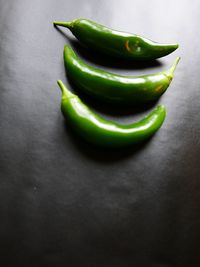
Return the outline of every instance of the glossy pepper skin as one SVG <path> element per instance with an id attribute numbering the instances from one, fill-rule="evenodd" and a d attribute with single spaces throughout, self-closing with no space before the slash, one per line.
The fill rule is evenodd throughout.
<path id="1" fill-rule="evenodd" d="M 171 68 L 168 70 L 154 74 L 149 75 L 137 76 L 123 76 L 110 73 L 93 67 L 88 65 L 78 58 L 75 53 L 69 45 L 65 45 L 64 50 L 64 61 L 67 73 L 69 78 L 83 91 L 88 94 L 95 97 L 100 100 L 120 104 L 138 104 L 147 102 L 152 101 L 157 99 L 163 94 L 170 84 L 172 80 L 176 66 L 180 58 L 177 58 Z"/>
<path id="2" fill-rule="evenodd" d="M 178 48 L 179 44 L 160 44 L 152 41 L 141 36 L 123 32 L 118 31 L 110 29 L 104 26 L 87 19 L 79 19 L 68 22 L 64 22 L 54 21 L 54 25 L 63 26 L 69 29 L 80 42 L 89 48 L 99 51 L 108 55 L 122 58 L 126 59 L 141 60 L 151 60 L 165 56 L 171 53 Z"/>
<path id="3" fill-rule="evenodd" d="M 92 111 L 82 102 L 78 96 L 70 92 L 65 86 L 61 80 L 58 80 L 58 84 L 62 92 L 61 110 L 64 116 L 73 129 L 83 138 L 87 141 L 96 145 L 104 147 L 121 147 L 130 145 L 138 143 L 143 141 L 151 137 L 161 126 L 164 120 L 166 115 L 166 111 L 164 106 L 158 106 L 148 115 L 141 120 L 135 123 L 127 125 L 124 125 L 107 120 L 96 114 Z"/>

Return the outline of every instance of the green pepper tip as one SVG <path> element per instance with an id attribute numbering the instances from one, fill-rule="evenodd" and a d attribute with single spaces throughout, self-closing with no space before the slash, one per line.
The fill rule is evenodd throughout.
<path id="1" fill-rule="evenodd" d="M 54 26 L 62 26 L 70 29 L 71 27 L 72 29 L 72 22 L 67 22 L 57 21 L 53 21 Z"/>
<path id="2" fill-rule="evenodd" d="M 57 80 L 58 85 L 62 84 L 62 81 L 61 80 Z"/>
<path id="3" fill-rule="evenodd" d="M 164 105 L 162 104 L 161 104 L 157 106 L 157 110 L 161 110 L 166 111 L 166 109 Z"/>
<path id="4" fill-rule="evenodd" d="M 64 47 L 64 53 L 67 53 L 69 52 L 75 55 L 73 56 L 77 56 L 76 55 L 74 51 L 73 51 L 69 44 L 65 44 Z"/>
<path id="5" fill-rule="evenodd" d="M 169 45 L 172 49 L 172 52 L 179 48 L 179 44 L 177 43 Z"/>
<path id="6" fill-rule="evenodd" d="M 63 94 L 64 90 L 62 89 L 64 89 L 64 85 L 62 81 L 61 80 L 57 80 L 57 83 Z"/>
<path id="7" fill-rule="evenodd" d="M 69 91 L 62 81 L 63 80 L 57 80 L 57 83 L 60 88 L 62 93 L 62 97 L 64 98 L 68 98 L 74 96 L 74 94 Z"/>
<path id="8" fill-rule="evenodd" d="M 180 57 L 177 57 L 174 62 L 171 68 L 170 67 L 170 72 L 173 74 L 180 60 Z"/>
<path id="9" fill-rule="evenodd" d="M 157 106 L 159 107 L 157 108 L 164 109 L 165 109 L 165 106 L 162 104 L 161 104 Z"/>
<path id="10" fill-rule="evenodd" d="M 166 107 L 162 104 L 160 105 L 158 105 L 157 108 L 158 111 L 163 113 L 164 115 L 164 117 L 166 117 L 167 111 L 166 112 Z"/>
<path id="11" fill-rule="evenodd" d="M 178 44 L 174 44 L 175 51 L 178 47 L 179 49 L 179 44 L 177 43 Z"/>
<path id="12" fill-rule="evenodd" d="M 68 48 L 70 46 L 66 44 L 64 45 L 64 49 Z"/>
<path id="13" fill-rule="evenodd" d="M 170 80 L 172 80 L 174 75 L 174 73 L 178 64 L 180 60 L 180 57 L 177 57 L 174 61 L 174 62 L 171 67 L 167 72 L 167 75 Z"/>

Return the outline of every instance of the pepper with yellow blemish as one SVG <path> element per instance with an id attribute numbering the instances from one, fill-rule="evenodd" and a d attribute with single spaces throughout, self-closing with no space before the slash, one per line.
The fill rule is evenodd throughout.
<path id="1" fill-rule="evenodd" d="M 108 55 L 122 58 L 126 59 L 143 60 L 151 60 L 165 56 L 171 53 L 178 48 L 179 44 L 162 44 L 154 42 L 146 38 L 142 37 L 138 35 L 113 30 L 90 20 L 84 19 L 78 19 L 68 22 L 54 21 L 54 25 L 62 26 L 68 28 L 75 36 L 80 42 L 89 48 L 99 51 Z"/>
<path id="2" fill-rule="evenodd" d="M 68 77 L 83 91 L 89 95 L 96 97 L 98 99 L 108 102 L 123 104 L 137 104 L 144 103 L 158 99 L 166 90 L 170 84 L 173 78 L 175 69 L 177 64 L 180 59 L 179 57 L 177 58 L 170 69 L 165 71 L 154 74 L 139 76 L 123 76 L 110 73 L 88 65 L 78 58 L 74 51 L 69 45 L 65 45 L 64 50 L 64 61 Z"/>

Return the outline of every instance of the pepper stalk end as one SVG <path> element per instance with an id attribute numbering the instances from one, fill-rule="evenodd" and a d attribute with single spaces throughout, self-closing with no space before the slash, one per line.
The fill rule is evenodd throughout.
<path id="1" fill-rule="evenodd" d="M 65 27 L 69 29 L 73 28 L 72 27 L 72 22 L 67 22 L 57 21 L 53 21 L 54 26 L 60 26 Z"/>
<path id="2" fill-rule="evenodd" d="M 62 94 L 62 98 L 67 98 L 75 96 L 74 95 L 74 94 L 70 92 L 61 80 L 58 80 L 57 83 L 61 90 Z"/>
<path id="3" fill-rule="evenodd" d="M 167 72 L 167 75 L 170 80 L 172 80 L 174 75 L 174 73 L 178 64 L 180 60 L 180 57 L 177 57 L 171 67 Z"/>

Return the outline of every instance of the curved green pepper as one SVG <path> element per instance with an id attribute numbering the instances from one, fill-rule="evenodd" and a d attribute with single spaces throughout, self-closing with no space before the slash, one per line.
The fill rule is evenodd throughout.
<path id="1" fill-rule="evenodd" d="M 61 89 L 62 93 L 61 109 L 64 116 L 68 121 L 72 128 L 81 136 L 87 141 L 92 143 L 96 145 L 111 147 L 120 147 L 129 145 L 144 141 L 152 136 L 161 126 L 164 120 L 166 115 L 166 111 L 164 106 L 158 106 L 148 115 L 140 121 L 132 124 L 127 125 L 123 125 L 105 119 L 98 115 L 94 113 L 84 104 L 82 102 L 78 96 L 70 92 L 64 85 L 61 80 L 58 80 L 58 84 Z"/>
<path id="2" fill-rule="evenodd" d="M 176 66 L 180 58 L 177 58 L 174 63 L 170 69 L 165 71 L 150 75 L 140 76 L 123 76 L 110 73 L 93 67 L 86 64 L 78 58 L 70 46 L 65 45 L 64 50 L 64 61 L 68 76 L 75 84 L 85 92 L 92 96 L 94 96 L 101 100 L 109 102 L 125 104 L 142 103 L 155 100 L 159 98 L 165 91 L 168 87 L 172 80 Z"/>
<path id="3" fill-rule="evenodd" d="M 167 55 L 171 53 L 178 48 L 179 44 L 161 44 L 157 43 L 145 38 L 132 34 L 113 30 L 89 20 L 83 19 L 79 19 L 68 22 L 64 22 L 54 21 L 54 25 L 64 26 L 71 30 L 71 31 L 81 43 L 92 49 L 99 51 L 106 54 L 127 59 L 146 60 L 150 60 L 162 57 Z"/>

